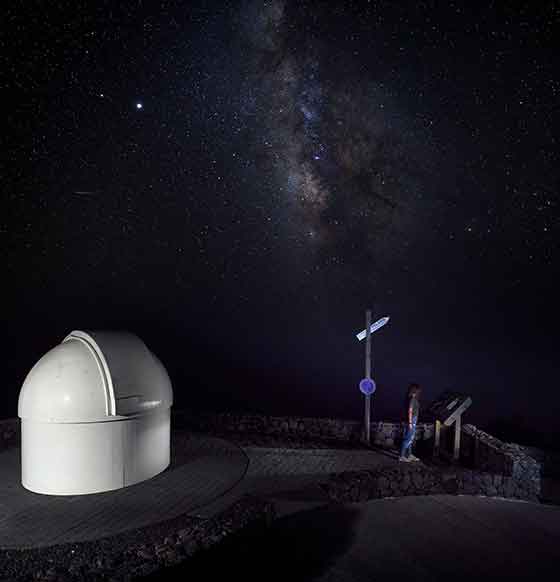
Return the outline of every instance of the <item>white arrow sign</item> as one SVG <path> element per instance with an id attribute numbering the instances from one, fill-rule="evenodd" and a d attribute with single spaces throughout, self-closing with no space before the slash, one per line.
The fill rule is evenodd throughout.
<path id="1" fill-rule="evenodd" d="M 370 329 L 370 333 L 374 332 L 383 326 L 388 322 L 390 318 L 388 317 L 383 317 L 371 325 Z M 364 329 L 364 330 L 357 334 L 356 336 L 359 341 L 363 340 L 366 336 L 366 329 Z"/>

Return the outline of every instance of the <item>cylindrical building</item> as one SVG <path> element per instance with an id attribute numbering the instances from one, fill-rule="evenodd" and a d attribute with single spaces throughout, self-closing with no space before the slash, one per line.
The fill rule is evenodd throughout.
<path id="1" fill-rule="evenodd" d="M 21 451 L 22 485 L 33 492 L 56 495 L 73 495 L 95 493 L 117 489 L 151 478 L 165 469 L 170 464 L 170 409 L 174 400 L 169 376 L 159 360 L 138 337 L 130 333 L 106 331 L 94 332 L 73 331 L 62 342 L 42 357 L 27 375 L 19 395 L 18 414 L 21 419 Z"/>

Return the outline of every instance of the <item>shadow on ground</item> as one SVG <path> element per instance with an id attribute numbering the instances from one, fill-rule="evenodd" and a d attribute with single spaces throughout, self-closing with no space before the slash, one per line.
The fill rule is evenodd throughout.
<path id="1" fill-rule="evenodd" d="M 279 581 L 304 582 L 321 575 L 350 547 L 354 537 L 354 525 L 359 513 L 357 508 L 338 506 L 331 506 L 300 512 L 278 520 L 266 531 L 257 528 L 241 533 L 194 557 L 186 563 L 172 567 L 141 579 L 146 581 L 183 580 L 219 580 L 227 571 L 227 579 L 246 582 Z"/>
<path id="2" fill-rule="evenodd" d="M 541 502 L 549 504 L 560 505 L 560 479 L 544 478 L 541 481 Z"/>

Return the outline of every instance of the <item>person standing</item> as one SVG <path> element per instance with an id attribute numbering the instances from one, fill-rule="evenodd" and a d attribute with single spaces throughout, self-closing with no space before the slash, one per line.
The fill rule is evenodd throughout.
<path id="1" fill-rule="evenodd" d="M 419 411 L 420 386 L 416 383 L 410 383 L 406 399 L 406 422 L 404 434 L 400 452 L 399 461 L 420 461 L 417 457 L 412 454 L 412 446 L 414 441 L 418 419 Z"/>

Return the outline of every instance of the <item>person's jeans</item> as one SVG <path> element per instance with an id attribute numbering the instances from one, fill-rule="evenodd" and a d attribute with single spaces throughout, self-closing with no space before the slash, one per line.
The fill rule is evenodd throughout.
<path id="1" fill-rule="evenodd" d="M 407 457 L 410 455 L 412 446 L 414 440 L 416 429 L 417 419 L 413 417 L 411 426 L 407 423 L 404 436 L 401 447 L 401 451 L 400 453 L 401 457 Z"/>

